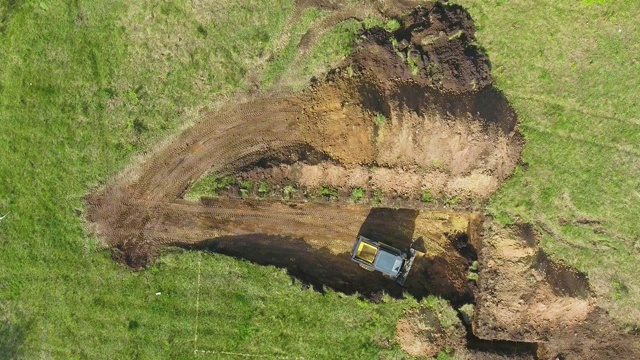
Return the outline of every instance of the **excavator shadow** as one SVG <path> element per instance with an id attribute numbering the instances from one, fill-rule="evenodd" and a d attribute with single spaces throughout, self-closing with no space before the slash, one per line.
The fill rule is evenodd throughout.
<path id="1" fill-rule="evenodd" d="M 323 292 L 328 288 L 348 294 L 360 294 L 363 298 L 378 299 L 383 292 L 395 298 L 403 298 L 408 294 L 419 300 L 431 294 L 438 295 L 456 302 L 463 302 L 471 299 L 472 295 L 467 285 L 466 272 L 467 262 L 451 247 L 452 256 L 427 256 L 419 251 L 405 284 L 401 286 L 377 272 L 367 271 L 351 260 L 352 241 L 336 240 L 335 246 L 314 246 L 314 242 L 304 237 L 291 237 L 258 233 L 222 236 L 195 244 L 173 244 L 187 249 L 213 252 L 247 260 L 262 265 L 271 265 L 287 269 L 290 275 L 313 287 L 316 291 Z M 409 209 L 398 209 L 376 208 L 371 210 L 361 226 L 358 234 L 354 234 L 353 241 L 360 235 L 383 242 L 402 251 L 408 251 L 414 241 L 415 221 L 420 211 Z"/>

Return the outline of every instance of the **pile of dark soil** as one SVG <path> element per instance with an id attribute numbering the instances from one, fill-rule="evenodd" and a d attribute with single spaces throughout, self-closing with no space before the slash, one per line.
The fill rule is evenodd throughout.
<path id="1" fill-rule="evenodd" d="M 475 25 L 468 12 L 459 6 L 437 2 L 416 8 L 411 13 L 400 18 L 401 27 L 391 34 L 380 28 L 374 28 L 363 33 L 366 40 L 354 54 L 354 59 L 366 69 L 385 82 L 391 79 L 410 81 L 420 86 L 426 86 L 450 93 L 458 93 L 479 90 L 492 84 L 489 58 L 475 42 Z"/>

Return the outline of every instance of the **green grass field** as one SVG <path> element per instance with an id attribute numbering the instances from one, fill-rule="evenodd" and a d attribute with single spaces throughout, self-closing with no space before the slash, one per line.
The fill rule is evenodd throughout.
<path id="1" fill-rule="evenodd" d="M 405 308 L 416 306 L 415 300 L 387 301 L 377 305 L 332 292 L 325 295 L 302 289 L 281 270 L 215 255 L 176 252 L 168 253 L 150 269 L 136 273 L 114 263 L 100 242 L 85 232 L 82 219 L 83 195 L 106 181 L 154 141 L 195 120 L 199 109 L 216 104 L 251 87 L 247 80 L 253 73 L 267 85 L 285 72 L 292 55 L 280 46 L 286 22 L 293 10 L 292 1 L 200 1 L 126 2 L 118 0 L 53 2 L 9 0 L 0 2 L 0 214 L 8 214 L 0 223 L 0 358 L 157 358 L 228 357 L 230 353 L 311 358 L 402 358 L 397 346 L 392 343 L 395 323 Z M 459 1 L 468 7 L 479 25 L 479 42 L 488 50 L 498 84 L 520 114 L 527 143 L 523 157 L 526 163 L 491 202 L 490 211 L 505 223 L 523 219 L 549 230 L 542 243 L 551 254 L 587 272 L 611 313 L 636 325 L 640 320 L 636 303 L 640 296 L 638 260 L 640 254 L 640 171 L 639 33 L 635 20 L 639 5 L 631 0 L 588 5 L 579 2 Z M 351 31 L 332 30 L 314 48 L 300 70 L 315 73 L 347 52 Z M 300 28 L 322 14 L 310 10 Z M 582 218 L 602 223 L 579 224 Z"/>
<path id="2" fill-rule="evenodd" d="M 403 308 L 417 305 L 411 300 L 374 305 L 333 293 L 324 296 L 291 283 L 285 271 L 220 256 L 193 254 L 168 254 L 152 268 L 136 274 L 113 262 L 98 240 L 86 235 L 80 213 L 83 208 L 82 196 L 127 164 L 132 155 L 150 146 L 155 140 L 194 120 L 198 110 L 248 88 L 247 78 L 252 71 L 278 67 L 269 61 L 294 6 L 288 0 L 275 4 L 258 1 L 197 3 L 203 7 L 194 9 L 188 1 L 126 3 L 121 1 L 56 3 L 55 2 L 2 2 L 0 38 L 0 216 L 10 212 L 0 225 L 0 358 L 190 358 L 197 354 L 209 357 L 225 356 L 222 352 L 317 358 L 354 354 L 366 358 L 385 350 L 392 357 L 400 350 L 387 344 Z"/>
<path id="3" fill-rule="evenodd" d="M 637 1 L 530 2 L 526 1 L 466 1 L 457 1 L 468 8 L 478 27 L 478 40 L 489 52 L 498 87 L 503 90 L 519 115 L 526 141 L 522 159 L 529 167 L 521 167 L 493 199 L 489 209 L 503 224 L 518 221 L 532 222 L 544 235 L 542 245 L 551 255 L 587 273 L 591 283 L 612 315 L 632 327 L 640 326 L 640 276 L 640 141 L 640 34 L 637 23 L 640 5 Z"/>

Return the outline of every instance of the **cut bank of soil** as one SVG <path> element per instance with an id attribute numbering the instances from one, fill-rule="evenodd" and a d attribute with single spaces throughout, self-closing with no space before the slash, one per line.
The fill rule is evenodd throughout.
<path id="1" fill-rule="evenodd" d="M 557 352 L 566 358 L 579 353 L 566 328 L 588 333 L 584 325 L 593 313 L 588 296 L 581 298 L 574 288 L 543 278 L 537 281 L 527 314 L 544 317 L 546 321 L 524 321 L 525 331 L 521 331 L 517 308 L 502 306 L 501 296 L 512 302 L 505 290 L 512 286 L 524 295 L 523 276 L 527 274 L 563 274 L 561 269 L 547 266 L 540 255 L 535 270 L 520 266 L 512 253 L 500 251 L 511 243 L 484 244 L 480 234 L 482 220 L 476 213 L 423 211 L 414 209 L 373 209 L 367 206 L 216 199 L 193 203 L 181 199 L 190 185 L 208 171 L 221 175 L 238 174 L 269 158 L 306 149 L 311 153 L 322 154 L 345 174 L 363 167 L 380 167 L 392 172 L 386 179 L 404 173 L 435 181 L 424 181 L 407 192 L 428 189 L 450 195 L 485 199 L 513 172 L 523 146 L 515 114 L 502 94 L 491 86 L 488 59 L 474 44 L 474 23 L 462 8 L 439 3 L 423 6 L 400 18 L 401 28 L 392 35 L 378 28 L 362 34 L 364 39 L 344 65 L 300 95 L 253 99 L 204 114 L 201 121 L 87 198 L 90 226 L 114 249 L 114 258 L 138 270 L 155 259 L 159 246 L 177 246 L 214 251 L 284 268 L 318 288 L 328 286 L 349 293 L 357 292 L 374 297 L 382 290 L 400 298 L 404 290 L 419 298 L 428 294 L 440 295 L 455 304 L 474 303 L 474 282 L 467 280 L 467 272 L 480 248 L 480 288 L 473 332 L 488 340 L 543 342 L 538 351 L 543 356 Z M 416 238 L 421 248 L 405 288 L 358 267 L 348 259 L 352 244 L 358 234 L 384 241 L 406 250 Z M 468 350 L 477 356 L 503 356 L 485 348 L 502 344 L 477 340 Z M 533 305 L 550 297 L 553 312 L 547 313 Z M 498 269 L 488 262 L 497 259 L 517 265 Z M 516 344 L 514 352 L 530 356 L 531 349 Z M 609 344 L 580 343 L 607 351 Z M 523 258 L 536 255 L 516 248 Z M 493 315 L 509 314 L 505 322 Z M 502 279 L 498 287 L 493 278 Z"/>

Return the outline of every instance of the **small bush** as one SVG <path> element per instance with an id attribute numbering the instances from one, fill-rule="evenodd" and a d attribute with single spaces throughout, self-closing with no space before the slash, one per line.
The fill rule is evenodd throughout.
<path id="1" fill-rule="evenodd" d="M 433 201 L 433 197 L 429 189 L 425 189 L 421 197 L 421 201 L 427 203 L 425 202 L 429 202 Z"/>
<path id="2" fill-rule="evenodd" d="M 291 199 L 296 190 L 294 185 L 288 185 L 283 188 L 283 198 L 286 199 Z"/>
<path id="3" fill-rule="evenodd" d="M 471 324 L 474 314 L 474 305 L 470 303 L 469 304 L 465 304 L 459 308 L 459 311 L 462 316 L 463 319 L 467 324 Z"/>
<path id="4" fill-rule="evenodd" d="M 372 201 L 372 205 L 378 205 L 382 203 L 383 198 L 383 194 L 382 190 L 378 189 L 377 188 L 374 192 Z"/>
<path id="5" fill-rule="evenodd" d="M 361 188 L 357 187 L 356 187 L 352 189 L 351 196 L 352 201 L 357 202 L 363 198 L 365 194 L 365 190 Z"/>
<path id="6" fill-rule="evenodd" d="M 337 190 L 327 186 L 322 186 L 320 191 L 320 195 L 331 198 L 337 197 L 338 195 L 338 194 Z"/>
<path id="7" fill-rule="evenodd" d="M 386 31 L 393 32 L 399 29 L 401 25 L 400 25 L 399 21 L 395 19 L 391 19 L 386 23 L 384 27 Z"/>
<path id="8" fill-rule="evenodd" d="M 240 185 L 240 193 L 243 198 L 246 197 L 248 197 L 253 190 L 254 184 L 253 182 L 249 180 L 244 180 Z"/>
<path id="9" fill-rule="evenodd" d="M 269 186 L 266 182 L 262 181 L 261 180 L 258 186 L 258 190 L 257 190 L 260 196 L 266 196 L 269 191 Z"/>

